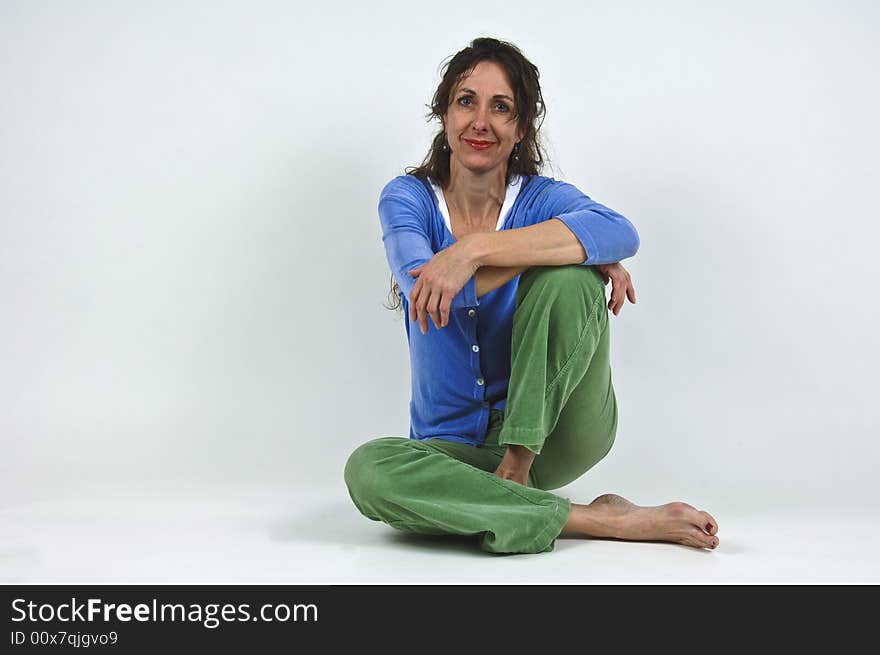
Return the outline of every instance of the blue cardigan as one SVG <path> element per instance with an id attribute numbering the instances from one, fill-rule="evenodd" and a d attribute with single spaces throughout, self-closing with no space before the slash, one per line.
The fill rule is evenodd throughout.
<path id="1" fill-rule="evenodd" d="M 438 438 L 480 446 L 484 441 L 490 408 L 504 410 L 510 374 L 511 332 L 519 276 L 477 299 L 475 277 L 471 278 L 452 301 L 448 326 L 438 330 L 429 319 L 427 334 L 422 334 L 417 323 L 409 320 L 409 297 L 416 280 L 407 272 L 430 260 L 437 253 L 457 241 L 446 224 L 431 182 L 411 175 L 396 176 L 381 191 L 378 208 L 387 260 L 400 290 L 411 362 L 410 439 Z M 589 198 L 570 183 L 539 175 L 513 180 L 520 188 L 499 229 L 516 229 L 558 217 L 570 228 L 588 255 L 581 266 L 617 262 L 636 254 L 641 241 L 629 219 Z"/>

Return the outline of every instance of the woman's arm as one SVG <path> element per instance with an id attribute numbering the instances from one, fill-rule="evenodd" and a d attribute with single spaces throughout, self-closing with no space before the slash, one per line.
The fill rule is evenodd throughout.
<path id="1" fill-rule="evenodd" d="M 425 188 L 419 180 L 410 175 L 400 175 L 388 182 L 379 196 L 378 211 L 382 228 L 382 237 L 390 269 L 400 289 L 411 304 L 417 281 L 409 272 L 423 267 L 437 255 L 443 255 L 445 251 L 435 254 L 427 226 L 431 209 Z M 474 274 L 477 267 L 467 264 L 472 270 L 466 276 L 464 283 L 449 300 L 453 309 L 477 305 Z M 427 330 L 427 324 L 425 320 L 423 332 Z M 427 293 L 424 300 L 431 296 Z"/>
<path id="2" fill-rule="evenodd" d="M 528 266 L 482 266 L 475 275 L 476 293 L 478 298 L 502 286 L 529 268 Z"/>

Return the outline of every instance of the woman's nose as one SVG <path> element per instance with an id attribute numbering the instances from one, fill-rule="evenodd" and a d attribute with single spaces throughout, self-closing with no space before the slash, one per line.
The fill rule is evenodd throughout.
<path id="1" fill-rule="evenodd" d="M 486 128 L 487 122 L 488 108 L 484 107 L 478 107 L 474 119 L 473 126 L 475 130 L 481 131 Z"/>

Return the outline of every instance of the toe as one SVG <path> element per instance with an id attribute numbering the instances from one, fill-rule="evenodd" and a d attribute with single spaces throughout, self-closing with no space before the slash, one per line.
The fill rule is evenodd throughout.
<path id="1" fill-rule="evenodd" d="M 696 547 L 713 549 L 717 545 L 718 541 L 717 537 L 712 536 L 695 527 L 689 534 L 690 539 L 693 541 Z"/>
<path id="2" fill-rule="evenodd" d="M 707 512 L 701 510 L 700 514 L 703 518 L 702 527 L 708 534 L 712 535 L 716 535 L 718 531 L 718 525 L 714 518 Z"/>

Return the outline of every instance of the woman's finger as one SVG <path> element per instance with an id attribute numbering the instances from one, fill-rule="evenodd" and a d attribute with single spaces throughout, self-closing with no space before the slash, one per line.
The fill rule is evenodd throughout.
<path id="1" fill-rule="evenodd" d="M 631 284 L 627 290 L 627 296 L 629 299 L 631 303 L 635 304 L 636 301 L 634 288 Z"/>
<path id="2" fill-rule="evenodd" d="M 415 283 L 410 295 L 409 313 L 411 322 L 414 322 L 418 319 L 417 308 L 418 297 L 421 290 L 421 278 L 418 278 Z"/>
<path id="3" fill-rule="evenodd" d="M 422 334 L 427 334 L 428 329 L 427 314 L 425 307 L 421 305 L 418 310 L 418 320 Z"/>
<path id="4" fill-rule="evenodd" d="M 621 292 L 620 289 L 620 282 L 615 278 L 613 279 L 611 299 L 609 307 L 616 316 L 618 314 L 619 308 Z"/>
<path id="5" fill-rule="evenodd" d="M 426 305 L 430 294 L 430 289 L 426 288 L 420 293 L 419 300 L 417 306 L 417 312 L 418 320 L 422 334 L 426 334 L 428 330 Z"/>
<path id="6" fill-rule="evenodd" d="M 411 304 L 413 315 L 413 321 L 420 323 L 420 331 L 424 334 L 427 330 L 424 307 L 428 291 L 422 288 L 424 285 L 419 284 L 418 294 L 412 294 L 415 299 Z"/>
<path id="7" fill-rule="evenodd" d="M 616 314 L 619 314 L 623 307 L 625 302 L 628 285 L 627 281 L 621 281 L 616 309 Z"/>
<path id="8" fill-rule="evenodd" d="M 445 327 L 448 325 L 451 306 L 451 294 L 445 292 L 442 297 L 439 308 L 441 317 L 441 327 Z"/>
<path id="9" fill-rule="evenodd" d="M 426 311 L 437 329 L 440 329 L 440 319 L 438 310 L 439 294 L 436 290 L 431 290 L 426 303 Z"/>

